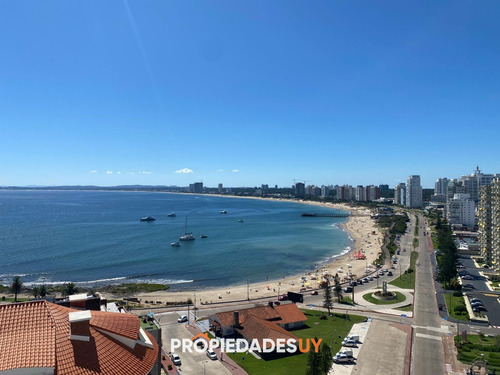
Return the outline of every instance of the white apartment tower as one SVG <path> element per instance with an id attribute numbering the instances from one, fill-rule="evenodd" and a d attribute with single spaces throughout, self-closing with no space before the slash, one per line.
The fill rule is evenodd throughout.
<path id="1" fill-rule="evenodd" d="M 422 188 L 420 182 L 420 175 L 412 175 L 408 177 L 406 187 L 406 207 L 413 208 L 418 208 L 422 207 L 423 203 L 422 196 Z"/>
<path id="2" fill-rule="evenodd" d="M 447 219 L 450 225 L 456 224 L 463 225 L 472 228 L 474 227 L 476 222 L 475 217 L 475 202 L 471 200 L 469 194 L 463 194 L 454 194 L 454 196 L 447 204 Z"/>

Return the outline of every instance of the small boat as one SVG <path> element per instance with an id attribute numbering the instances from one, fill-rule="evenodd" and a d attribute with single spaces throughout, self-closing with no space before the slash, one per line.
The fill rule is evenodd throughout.
<path id="1" fill-rule="evenodd" d="M 195 238 L 191 232 L 187 232 L 187 218 L 186 216 L 185 225 L 185 234 L 179 237 L 179 240 L 182 241 L 190 241 L 195 240 Z"/>
<path id="2" fill-rule="evenodd" d="M 172 242 L 170 245 L 170 246 L 175 247 L 179 247 L 182 245 L 178 242 Z"/>
<path id="3" fill-rule="evenodd" d="M 176 214 L 173 212 L 170 213 L 166 216 L 171 217 L 176 217 Z"/>
<path id="4" fill-rule="evenodd" d="M 242 223 L 244 221 L 242 219 L 238 219 L 238 222 Z"/>
<path id="5" fill-rule="evenodd" d="M 223 214 L 227 214 L 227 212 L 228 211 L 224 210 L 219 213 Z"/>
<path id="6" fill-rule="evenodd" d="M 140 221 L 153 221 L 157 220 L 155 218 L 151 216 L 147 216 L 147 217 L 140 218 Z"/>
<path id="7" fill-rule="evenodd" d="M 208 238 L 208 236 L 206 235 L 201 235 L 200 238 Z"/>
<path id="8" fill-rule="evenodd" d="M 185 234 L 179 237 L 179 240 L 182 241 L 190 241 L 195 240 L 195 238 L 192 233 L 190 233 L 186 232 Z"/>

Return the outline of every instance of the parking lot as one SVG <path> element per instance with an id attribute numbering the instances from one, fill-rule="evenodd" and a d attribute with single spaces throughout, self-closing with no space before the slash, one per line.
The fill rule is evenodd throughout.
<path id="1" fill-rule="evenodd" d="M 205 353 L 200 353 L 193 351 L 193 353 L 184 353 L 176 351 L 176 353 L 180 356 L 182 364 L 178 367 L 181 373 L 196 375 L 218 375 L 231 374 L 219 360 L 210 360 Z M 177 320 L 181 315 L 186 315 L 188 312 L 173 313 L 167 313 L 157 314 L 161 323 L 163 346 L 167 353 L 171 352 L 170 339 L 173 338 L 178 338 L 182 340 L 184 338 L 191 339 L 192 335 L 186 328 L 186 323 L 178 323 Z"/>

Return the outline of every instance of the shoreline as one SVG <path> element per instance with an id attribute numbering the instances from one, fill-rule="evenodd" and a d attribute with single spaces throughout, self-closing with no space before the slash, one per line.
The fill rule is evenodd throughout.
<path id="1" fill-rule="evenodd" d="M 219 287 L 194 288 L 190 290 L 182 290 L 174 291 L 170 290 L 146 293 L 137 293 L 133 295 L 144 305 L 144 301 L 150 301 L 152 307 L 161 304 L 191 300 L 196 305 L 201 305 L 213 303 L 276 297 L 289 291 L 306 293 L 319 288 L 319 283 L 327 276 L 339 275 L 341 282 L 364 277 L 367 266 L 371 266 L 378 257 L 381 251 L 382 239 L 382 234 L 375 226 L 374 220 L 369 217 L 371 209 L 363 207 L 351 207 L 344 203 L 330 203 L 303 201 L 292 201 L 313 206 L 333 208 L 347 211 L 354 215 L 350 216 L 346 222 L 340 224 L 340 229 L 346 232 L 351 242 L 349 251 L 336 255 L 332 255 L 323 262 L 316 262 L 312 269 L 299 274 L 268 280 L 255 282 L 247 284 L 236 284 Z M 365 259 L 361 260 L 354 259 L 357 254 L 365 255 Z M 244 199 L 268 199 L 255 197 L 236 197 Z M 120 296 L 107 295 L 103 294 L 103 297 L 115 298 Z M 279 200 L 272 198 L 268 200 Z"/>
<path id="2" fill-rule="evenodd" d="M 304 269 L 301 273 L 287 276 L 254 282 L 249 284 L 241 283 L 222 286 L 190 287 L 187 283 L 185 288 L 174 290 L 169 289 L 164 291 L 136 293 L 131 295 L 143 301 L 154 299 L 155 303 L 178 302 L 190 299 L 198 303 L 223 302 L 239 299 L 255 299 L 276 296 L 290 291 L 297 292 L 305 292 L 318 288 L 323 276 L 338 273 L 342 280 L 346 280 L 350 273 L 358 278 L 364 275 L 366 266 L 373 263 L 381 251 L 381 234 L 374 225 L 374 221 L 369 218 L 370 209 L 356 206 L 352 207 L 345 203 L 318 202 L 289 199 L 233 196 L 210 194 L 210 196 L 225 198 L 251 199 L 297 203 L 312 206 L 343 210 L 355 215 L 349 217 L 346 222 L 336 224 L 338 228 L 346 233 L 349 239 L 349 250 L 336 254 L 328 256 L 324 259 L 316 262 L 308 269 Z M 114 295 L 101 291 L 101 295 L 106 298 L 123 298 L 123 295 Z M 367 257 L 365 261 L 354 260 L 353 256 L 360 252 Z M 158 192 L 156 193 L 179 194 L 183 193 Z M 98 290 L 100 286 L 94 286 Z"/>

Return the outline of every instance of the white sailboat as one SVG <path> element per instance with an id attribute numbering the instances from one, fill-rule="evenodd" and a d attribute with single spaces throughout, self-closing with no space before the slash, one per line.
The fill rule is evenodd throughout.
<path id="1" fill-rule="evenodd" d="M 179 240 L 182 241 L 190 241 L 195 240 L 195 238 L 191 232 L 187 232 L 187 218 L 186 216 L 185 225 L 185 234 L 179 237 Z"/>

